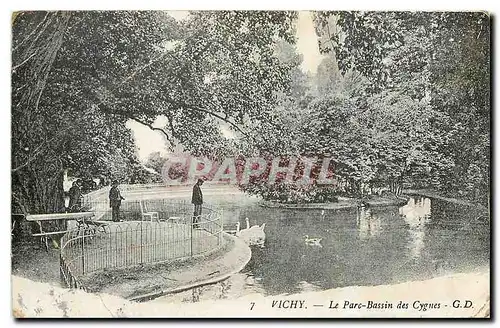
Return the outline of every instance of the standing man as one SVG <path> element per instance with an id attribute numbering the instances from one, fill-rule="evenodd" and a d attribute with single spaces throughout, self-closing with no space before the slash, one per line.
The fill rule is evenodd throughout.
<path id="1" fill-rule="evenodd" d="M 125 199 L 121 196 L 120 190 L 118 188 L 118 182 L 117 180 L 113 180 L 111 189 L 110 190 L 109 194 L 110 206 L 112 210 L 112 221 L 115 222 L 120 222 L 120 211 L 121 201 Z"/>
<path id="2" fill-rule="evenodd" d="M 81 203 L 82 193 L 80 187 L 80 180 L 77 180 L 73 182 L 72 186 L 69 191 L 69 212 L 79 212 L 81 209 Z"/>
<path id="3" fill-rule="evenodd" d="M 195 184 L 193 188 L 192 199 L 192 204 L 194 204 L 193 224 L 193 228 L 197 229 L 199 226 L 200 217 L 202 212 L 203 196 L 200 187 L 204 182 L 204 180 L 202 179 L 198 179 L 196 184 Z"/>

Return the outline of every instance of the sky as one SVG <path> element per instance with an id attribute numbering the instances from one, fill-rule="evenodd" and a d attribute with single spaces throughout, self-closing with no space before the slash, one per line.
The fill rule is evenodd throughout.
<path id="1" fill-rule="evenodd" d="M 310 73 L 315 74 L 317 68 L 322 58 L 320 55 L 311 12 L 307 11 L 299 11 L 297 26 L 297 51 L 303 55 L 303 62 L 300 68 L 306 73 Z M 160 132 L 152 130 L 134 121 L 127 121 L 127 127 L 131 129 L 134 135 L 139 154 L 139 158 L 144 162 L 150 153 L 158 151 L 165 153 L 167 152 L 165 142 Z M 176 19 L 181 20 L 187 17 L 188 11 L 169 11 L 168 13 Z M 162 127 L 166 119 L 160 116 L 153 125 L 156 127 Z M 223 134 L 227 137 L 231 137 L 232 133 L 227 127 L 223 126 L 221 128 Z"/>
<path id="2" fill-rule="evenodd" d="M 297 51 L 303 55 L 304 57 L 301 67 L 304 72 L 316 73 L 316 70 L 322 59 L 319 50 L 317 39 L 315 32 L 312 15 L 312 12 L 306 11 L 300 11 L 299 13 L 297 25 Z"/>

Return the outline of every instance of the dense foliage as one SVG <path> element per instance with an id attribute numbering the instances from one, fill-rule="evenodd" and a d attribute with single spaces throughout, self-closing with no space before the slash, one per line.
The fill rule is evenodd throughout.
<path id="1" fill-rule="evenodd" d="M 50 212 L 63 210 L 62 176 L 67 169 L 76 175 L 104 176 L 132 183 L 157 181 L 151 169 L 159 173 L 165 160 L 159 153 L 150 155 L 147 171 L 138 158 L 132 133 L 124 124 L 133 120 L 160 132 L 170 148 L 220 161 L 226 156 L 299 157 L 334 157 L 329 173 L 337 175 L 338 185 L 334 187 L 292 186 L 280 178 L 273 186 L 266 183 L 266 174 L 241 187 L 248 192 L 284 202 L 312 202 L 333 200 L 339 195 L 362 195 L 373 189 L 387 187 L 397 194 L 405 187 L 430 187 L 457 193 L 485 203 L 489 196 L 490 106 L 489 18 L 482 13 L 356 12 L 315 12 L 315 24 L 323 59 L 315 75 L 303 73 L 300 68 L 302 58 L 295 47 L 295 12 L 193 12 L 185 20 L 177 21 L 164 12 L 23 12 L 13 18 L 12 79 L 12 174 L 13 205 L 16 212 Z M 153 124 L 160 115 L 166 120 L 162 128 Z M 232 138 L 225 137 L 221 127 L 234 133 Z M 303 167 L 297 165 L 297 178 Z"/>
<path id="2" fill-rule="evenodd" d="M 386 188 L 398 195 L 404 187 L 437 189 L 453 196 L 464 197 L 486 204 L 489 198 L 490 105 L 489 98 L 490 82 L 489 17 L 482 13 L 363 12 L 316 12 L 315 16 L 316 30 L 323 59 L 305 94 L 282 102 L 286 107 L 285 111 L 276 110 L 277 134 L 267 143 L 276 155 L 288 154 L 330 156 L 336 160 L 334 171 L 339 182 L 335 194 L 354 194 L 359 196 Z M 284 202 L 304 202 L 334 199 L 329 188 L 303 187 L 298 190 L 296 186 L 284 183 L 268 186 L 264 179 L 254 179 L 244 190 Z M 309 189 L 315 190 L 312 198 Z"/>
<path id="3" fill-rule="evenodd" d="M 277 101 L 275 93 L 288 88 L 288 65 L 282 65 L 274 51 L 275 39 L 293 39 L 292 23 L 296 13 L 281 12 L 194 12 L 187 21 L 177 22 L 164 12 L 136 12 L 89 11 L 85 12 L 22 12 L 13 18 L 12 118 L 12 183 L 14 212 L 42 213 L 63 211 L 63 174 L 68 169 L 75 175 L 102 175 L 125 182 L 147 182 L 151 176 L 138 160 L 131 132 L 124 124 L 130 119 L 160 131 L 172 147 L 178 143 L 194 154 L 219 157 L 234 149 L 234 143 L 222 137 L 219 127 L 221 121 L 242 135 L 247 135 L 246 122 L 266 117 Z M 153 122 L 159 114 L 167 118 L 166 126 L 161 128 L 152 127 Z"/>
<path id="4" fill-rule="evenodd" d="M 349 125 L 346 132 L 355 136 L 359 144 L 355 151 L 361 150 L 360 156 L 370 156 L 369 173 L 374 175 L 368 181 L 379 180 L 402 183 L 406 182 L 408 186 L 433 187 L 486 203 L 489 197 L 490 135 L 490 50 L 489 17 L 483 13 L 363 12 L 328 12 L 317 14 L 316 20 L 319 33 L 323 34 L 322 51 L 336 56 L 340 73 L 345 76 L 353 71 L 359 72 L 366 80 L 365 98 L 355 100 L 361 111 L 354 120 L 361 124 L 362 129 L 354 129 Z M 335 30 L 335 34 L 328 34 L 329 30 Z M 327 27 L 335 23 L 334 29 Z"/>

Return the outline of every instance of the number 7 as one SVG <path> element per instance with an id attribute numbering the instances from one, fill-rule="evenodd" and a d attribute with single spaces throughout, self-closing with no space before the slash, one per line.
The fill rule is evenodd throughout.
<path id="1" fill-rule="evenodd" d="M 255 302 L 251 302 L 251 306 L 250 310 L 254 310 L 253 309 L 255 305 Z"/>

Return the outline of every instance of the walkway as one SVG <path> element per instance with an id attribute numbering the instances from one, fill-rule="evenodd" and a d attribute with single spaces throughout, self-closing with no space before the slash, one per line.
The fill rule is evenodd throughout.
<path id="1" fill-rule="evenodd" d="M 129 299 L 140 300 L 151 299 L 162 295 L 195 287 L 201 285 L 218 282 L 242 270 L 251 258 L 251 250 L 243 241 L 225 234 L 226 244 L 222 249 L 211 254 L 196 256 L 191 259 L 144 266 L 137 266 L 125 269 L 106 270 L 102 272 L 88 275 L 84 279 L 80 279 L 84 285 L 88 286 L 89 292 L 94 292 L 110 294 Z"/>

